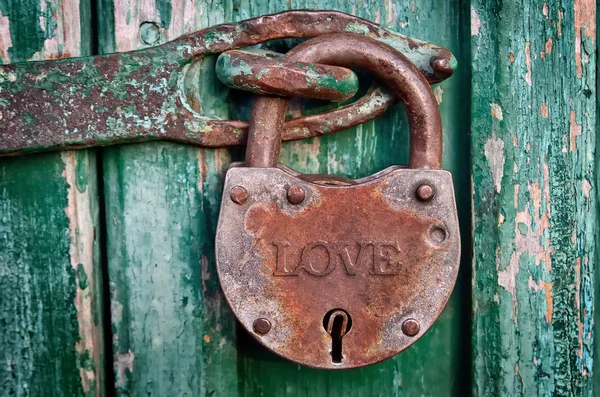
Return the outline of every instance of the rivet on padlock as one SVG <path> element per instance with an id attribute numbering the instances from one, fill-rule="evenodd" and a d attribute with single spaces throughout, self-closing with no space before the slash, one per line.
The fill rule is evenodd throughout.
<path id="1" fill-rule="evenodd" d="M 441 118 L 435 97 L 428 83 L 410 61 L 393 48 L 365 37 L 352 34 L 335 34 L 311 39 L 296 47 L 285 56 L 292 60 L 361 68 L 371 72 L 395 91 L 405 105 L 410 125 L 410 168 L 393 166 L 369 177 L 353 180 L 330 176 L 303 175 L 277 163 L 287 99 L 262 96 L 255 101 L 249 134 L 246 163 L 233 164 L 227 173 L 216 242 L 217 266 L 223 291 L 238 320 L 259 342 L 276 353 L 295 362 L 317 368 L 332 369 L 355 368 L 375 363 L 394 356 L 415 342 L 428 330 L 444 308 L 457 278 L 460 254 L 460 238 L 451 175 L 440 169 L 442 144 Z"/>

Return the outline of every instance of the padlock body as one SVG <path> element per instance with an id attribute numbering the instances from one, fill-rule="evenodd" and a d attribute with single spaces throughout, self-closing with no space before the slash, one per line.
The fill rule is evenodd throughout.
<path id="1" fill-rule="evenodd" d="M 227 172 L 216 240 L 217 267 L 224 294 L 241 324 L 262 344 L 283 357 L 308 366 L 327 369 L 355 368 L 375 363 L 394 356 L 412 344 L 427 331 L 441 313 L 455 284 L 460 260 L 460 237 L 451 175 L 445 171 L 391 167 L 375 175 L 348 183 L 323 184 L 283 166 L 275 168 L 250 168 L 236 165 Z M 352 323 L 348 333 L 342 337 L 342 360 L 332 360 L 332 338 L 325 329 L 324 317 L 335 308 L 348 312 Z M 425 183 L 434 189 L 433 197 L 426 201 L 418 200 L 416 190 Z M 246 192 L 245 200 L 232 200 L 231 193 L 233 188 Z M 287 197 L 291 187 L 305 196 L 298 204 L 298 197 Z M 268 321 L 269 329 L 257 329 L 255 323 L 259 319 Z M 411 321 L 412 329 L 406 330 L 407 320 Z"/>

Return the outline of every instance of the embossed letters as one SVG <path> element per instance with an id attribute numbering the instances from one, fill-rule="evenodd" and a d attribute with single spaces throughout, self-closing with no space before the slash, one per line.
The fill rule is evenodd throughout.
<path id="1" fill-rule="evenodd" d="M 353 242 L 341 242 L 311 241 L 299 250 L 293 248 L 289 241 L 276 241 L 272 243 L 276 250 L 276 266 L 273 276 L 297 276 L 303 271 L 314 276 L 325 276 L 331 273 L 338 265 L 342 265 L 345 272 L 349 275 L 355 275 L 361 271 L 373 275 L 397 275 L 400 271 L 400 248 L 398 243 L 365 241 Z"/>

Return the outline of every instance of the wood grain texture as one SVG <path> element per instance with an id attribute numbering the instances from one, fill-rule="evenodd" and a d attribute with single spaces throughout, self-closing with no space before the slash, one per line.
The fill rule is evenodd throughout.
<path id="1" fill-rule="evenodd" d="M 554 2 L 532 1 L 508 2 L 475 0 L 471 9 L 472 93 L 472 162 L 474 250 L 473 273 L 473 394 L 485 396 L 592 395 L 593 331 L 597 201 L 595 184 L 596 130 L 596 10 L 594 1 L 566 1 Z"/>
<path id="2" fill-rule="evenodd" d="M 167 143 L 151 143 L 105 149 L 103 157 L 107 228 L 107 250 L 111 297 L 115 386 L 118 395 L 235 395 L 237 388 L 235 323 L 220 289 L 214 261 L 214 237 L 219 210 L 223 176 L 231 158 L 226 150 L 204 150 Z M 125 51 L 163 42 L 208 25 L 202 23 L 202 12 L 196 9 L 196 3 L 126 2 L 100 2 L 103 10 L 113 10 L 112 19 L 98 20 L 101 52 Z M 209 57 L 202 66 L 202 99 L 208 113 L 215 117 L 229 118 L 229 107 L 214 72 L 215 57 Z"/>
<path id="3" fill-rule="evenodd" d="M 221 293 L 214 263 L 213 242 L 221 195 L 221 181 L 232 154 L 226 151 L 202 150 L 165 143 L 152 143 L 104 150 L 104 180 L 106 193 L 108 238 L 107 245 L 113 321 L 116 387 L 119 394 L 247 396 L 356 395 L 463 395 L 468 384 L 468 353 L 464 350 L 467 322 L 462 284 L 439 321 L 425 337 L 400 356 L 373 367 L 347 372 L 322 372 L 301 367 L 274 356 L 239 329 Z M 373 1 L 369 3 L 339 1 L 301 2 L 269 1 L 132 1 L 100 1 L 99 35 L 102 52 L 125 51 L 170 40 L 186 32 L 213 25 L 291 9 L 334 9 L 355 14 L 401 32 L 450 47 L 456 54 L 460 54 L 460 6 L 454 2 L 438 0 L 426 5 L 410 1 Z M 335 136 L 284 145 L 281 161 L 303 172 L 325 172 L 352 177 L 368 175 L 388 165 L 407 162 L 408 135 L 403 111 L 398 107 L 381 118 Z M 460 74 L 435 89 L 442 106 L 445 131 L 445 167 L 456 172 L 457 194 L 464 224 L 468 222 L 468 165 L 463 151 L 467 144 L 465 113 L 469 103 L 460 100 L 465 75 Z M 214 79 L 214 57 L 203 61 L 202 92 L 205 113 L 224 118 L 248 117 L 248 102 L 235 99 Z M 289 112 L 295 114 L 308 110 L 294 102 Z"/>
<path id="4" fill-rule="evenodd" d="M 99 225 L 96 168 L 94 151 L 67 152 L 0 160 L 0 347 L 0 395 L 31 396 L 102 396 L 104 379 L 101 276 L 97 230 Z M 91 45 L 89 3 L 76 1 L 57 1 L 51 2 L 31 0 L 18 2 L 0 1 L 0 60 L 4 63 L 88 54 Z"/>

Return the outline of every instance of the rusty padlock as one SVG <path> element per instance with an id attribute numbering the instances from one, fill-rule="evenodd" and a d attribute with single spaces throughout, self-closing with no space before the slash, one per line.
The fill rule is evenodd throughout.
<path id="1" fill-rule="evenodd" d="M 460 254 L 460 238 L 451 174 L 441 169 L 442 131 L 439 109 L 429 84 L 409 60 L 393 48 L 365 37 L 352 34 L 336 34 L 312 39 L 294 48 L 286 57 L 294 60 L 360 68 L 370 71 L 397 93 L 405 105 L 410 125 L 410 167 L 393 166 L 366 178 L 351 180 L 329 176 L 303 175 L 277 163 L 287 99 L 271 97 L 257 98 L 252 116 L 246 162 L 235 164 L 227 171 L 216 241 L 217 266 L 223 291 L 238 320 L 259 342 L 281 356 L 304 365 L 326 369 L 355 368 L 379 362 L 397 354 L 411 345 L 427 331 L 440 314 L 450 296 L 458 273 Z"/>

